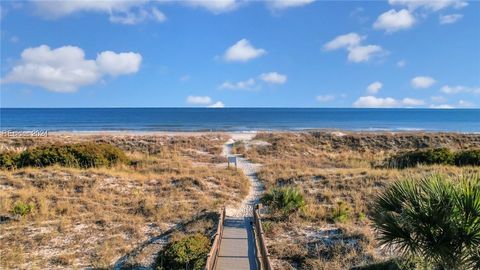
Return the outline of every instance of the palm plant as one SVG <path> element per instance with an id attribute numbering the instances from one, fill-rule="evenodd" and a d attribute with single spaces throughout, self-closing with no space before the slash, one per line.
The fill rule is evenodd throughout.
<path id="1" fill-rule="evenodd" d="M 440 175 L 433 175 L 417 181 L 410 179 L 397 182 L 376 198 L 373 207 L 373 220 L 377 230 L 380 243 L 388 246 L 399 251 L 404 255 L 418 257 L 438 269 L 477 269 L 480 264 L 479 258 L 480 240 L 480 179 L 478 175 L 456 179 L 448 179 Z"/>

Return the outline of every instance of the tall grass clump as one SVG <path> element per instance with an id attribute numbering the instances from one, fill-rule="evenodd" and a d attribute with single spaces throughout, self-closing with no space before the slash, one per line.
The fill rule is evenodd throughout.
<path id="1" fill-rule="evenodd" d="M 332 219 L 336 222 L 344 222 L 348 220 L 350 213 L 350 209 L 346 203 L 342 201 L 338 201 L 336 205 L 333 209 L 332 215 Z"/>
<path id="2" fill-rule="evenodd" d="M 161 270 L 174 269 L 199 270 L 204 268 L 207 256 L 210 249 L 210 242 L 208 238 L 202 234 L 196 233 L 197 234 L 188 235 L 183 237 L 168 244 L 163 251 L 159 259 L 160 261 L 157 269 Z"/>
<path id="3" fill-rule="evenodd" d="M 31 149 L 28 149 L 20 153 L 6 152 L 0 154 L 0 168 L 10 169 L 15 168 L 30 167 L 44 167 L 52 165 L 58 165 L 68 167 L 90 168 L 91 167 L 112 166 L 119 163 L 127 163 L 128 159 L 124 152 L 120 149 L 112 145 L 105 143 L 89 143 L 64 144 L 52 144 L 39 146 Z"/>
<path id="4" fill-rule="evenodd" d="M 480 246 L 480 175 L 475 175 L 458 179 L 451 179 L 438 175 L 432 175 L 419 180 L 407 179 L 395 183 L 377 197 L 373 205 L 373 213 L 372 218 L 377 231 L 380 244 L 388 246 L 398 251 L 407 258 L 420 258 L 434 269 L 477 269 L 480 264 L 479 250 Z"/>
<path id="5" fill-rule="evenodd" d="M 34 208 L 34 204 L 32 203 L 25 203 L 20 201 L 18 202 L 17 202 L 12 206 L 11 213 L 16 216 L 25 216 L 31 213 L 33 213 L 32 212 Z"/>
<path id="6" fill-rule="evenodd" d="M 386 167 L 403 169 L 404 168 L 414 167 L 420 164 L 427 165 L 446 165 L 469 166 L 480 166 L 480 151 L 479 149 L 454 152 L 447 148 L 437 148 L 435 149 L 417 150 L 404 152 L 396 154 L 386 160 Z"/>
<path id="7" fill-rule="evenodd" d="M 266 193 L 262 199 L 261 202 L 265 205 L 271 208 L 273 211 L 278 212 L 284 215 L 289 215 L 297 211 L 302 209 L 305 205 L 305 201 L 303 196 L 301 192 L 298 188 L 288 187 L 284 187 L 282 188 L 275 188 Z"/>

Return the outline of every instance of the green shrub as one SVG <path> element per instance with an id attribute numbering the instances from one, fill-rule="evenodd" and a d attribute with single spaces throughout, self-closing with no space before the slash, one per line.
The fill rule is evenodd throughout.
<path id="1" fill-rule="evenodd" d="M 418 257 L 438 269 L 478 269 L 480 262 L 478 257 L 480 246 L 480 175 L 475 175 L 461 179 L 449 179 L 442 176 L 434 175 L 417 181 L 410 179 L 403 180 L 395 183 L 376 198 L 373 207 L 373 220 L 378 234 L 378 238 L 381 245 L 386 245 L 397 250 L 401 254 L 407 257 Z"/>
<path id="2" fill-rule="evenodd" d="M 455 158 L 455 164 L 458 166 L 480 166 L 480 149 L 475 149 L 473 150 L 469 150 L 458 152 Z"/>
<path id="3" fill-rule="evenodd" d="M 400 169 L 417 166 L 418 164 L 431 165 L 436 164 L 443 165 L 447 165 L 468 166 L 466 165 L 476 166 L 480 166 L 480 150 L 466 150 L 457 152 L 453 152 L 446 148 L 438 148 L 436 149 L 418 150 L 405 152 L 397 154 L 387 159 L 386 164 L 387 167 Z"/>
<path id="4" fill-rule="evenodd" d="M 0 169 L 11 169 L 15 168 L 18 160 L 18 156 L 20 156 L 16 153 L 11 151 L 8 151 L 0 153 Z"/>
<path id="5" fill-rule="evenodd" d="M 176 269 L 199 270 L 204 268 L 207 256 L 210 249 L 210 240 L 205 236 L 199 233 L 191 235 L 185 236 L 180 239 L 167 244 L 160 257 L 159 269 Z"/>
<path id="6" fill-rule="evenodd" d="M 14 204 L 11 210 L 11 213 L 16 216 L 24 216 L 29 214 L 33 211 L 34 207 L 34 205 L 33 203 L 29 203 L 29 204 L 19 201 Z"/>
<path id="7" fill-rule="evenodd" d="M 26 150 L 19 154 L 15 154 L 10 152 L 0 153 L 0 168 L 5 168 L 9 169 L 16 168 L 20 168 L 29 166 L 36 167 L 43 167 L 53 165 L 57 165 L 69 167 L 78 167 L 83 168 L 107 166 L 112 166 L 119 163 L 127 163 L 128 159 L 124 152 L 120 149 L 112 145 L 104 143 L 79 143 L 75 144 L 68 144 L 64 145 L 58 144 L 44 145 Z"/>
<path id="8" fill-rule="evenodd" d="M 266 205 L 270 207 L 272 210 L 280 212 L 285 215 L 288 215 L 292 213 L 302 209 L 305 205 L 304 197 L 303 196 L 298 188 L 288 187 L 283 188 L 275 188 L 266 193 L 262 199 L 261 202 Z"/>
<path id="9" fill-rule="evenodd" d="M 57 164 L 64 166 L 72 167 L 76 167 L 76 161 L 74 155 L 69 151 L 71 146 L 65 145 L 46 145 L 37 147 L 23 151 L 20 155 L 17 163 L 17 167 L 20 168 L 29 166 L 36 167 L 43 167 L 52 165 Z"/>

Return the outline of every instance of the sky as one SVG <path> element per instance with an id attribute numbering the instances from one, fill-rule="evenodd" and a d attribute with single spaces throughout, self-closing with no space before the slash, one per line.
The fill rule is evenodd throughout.
<path id="1" fill-rule="evenodd" d="M 252 1 L 236 0 L 196 1 L 142 0 L 120 1 L 107 0 L 99 1 L 86 0 L 82 1 L 1 1 L 0 8 L 1 67 L 0 102 L 1 107 L 340 107 L 425 108 L 478 108 L 480 104 L 480 2 L 459 0 L 415 1 L 401 0 L 379 1 L 322 1 L 302 0 Z"/>

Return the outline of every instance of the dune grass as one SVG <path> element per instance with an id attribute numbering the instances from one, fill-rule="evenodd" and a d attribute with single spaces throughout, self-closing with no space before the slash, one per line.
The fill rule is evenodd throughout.
<path id="1" fill-rule="evenodd" d="M 123 149 L 131 163 L 121 163 L 106 167 L 79 168 L 54 165 L 41 168 L 29 167 L 12 170 L 0 169 L 0 215 L 8 220 L 0 225 L 2 230 L 0 254 L 2 269 L 26 268 L 85 267 L 109 267 L 120 257 L 140 243 L 169 229 L 175 224 L 192 218 L 202 211 L 217 211 L 226 201 L 239 203 L 248 191 L 248 180 L 240 171 L 217 164 L 223 159 L 219 154 L 226 138 L 221 135 L 177 137 L 139 135 L 139 136 L 98 137 L 94 136 L 53 137 L 46 141 L 26 141 L 6 139 L 0 142 L 2 149 L 18 152 L 53 141 L 66 141 L 70 143 L 109 143 Z"/>
<path id="2" fill-rule="evenodd" d="M 345 269 L 387 261 L 397 254 L 380 249 L 372 222 L 372 202 L 377 194 L 398 180 L 407 177 L 417 179 L 434 174 L 449 176 L 470 175 L 480 172 L 480 167 L 433 164 L 402 169 L 386 168 L 377 165 L 397 153 L 408 150 L 449 147 L 454 151 L 462 150 L 462 146 L 479 147 L 480 136 L 474 136 L 458 134 L 361 134 L 357 133 L 336 135 L 331 133 L 263 133 L 257 135 L 255 140 L 265 142 L 250 145 L 245 152 L 248 157 L 264 165 L 258 175 L 260 180 L 264 182 L 268 191 L 283 188 L 291 188 L 298 189 L 304 197 L 305 204 L 300 211 L 286 217 L 280 217 L 274 213 L 267 215 L 264 223 L 268 247 L 277 269 Z"/>

